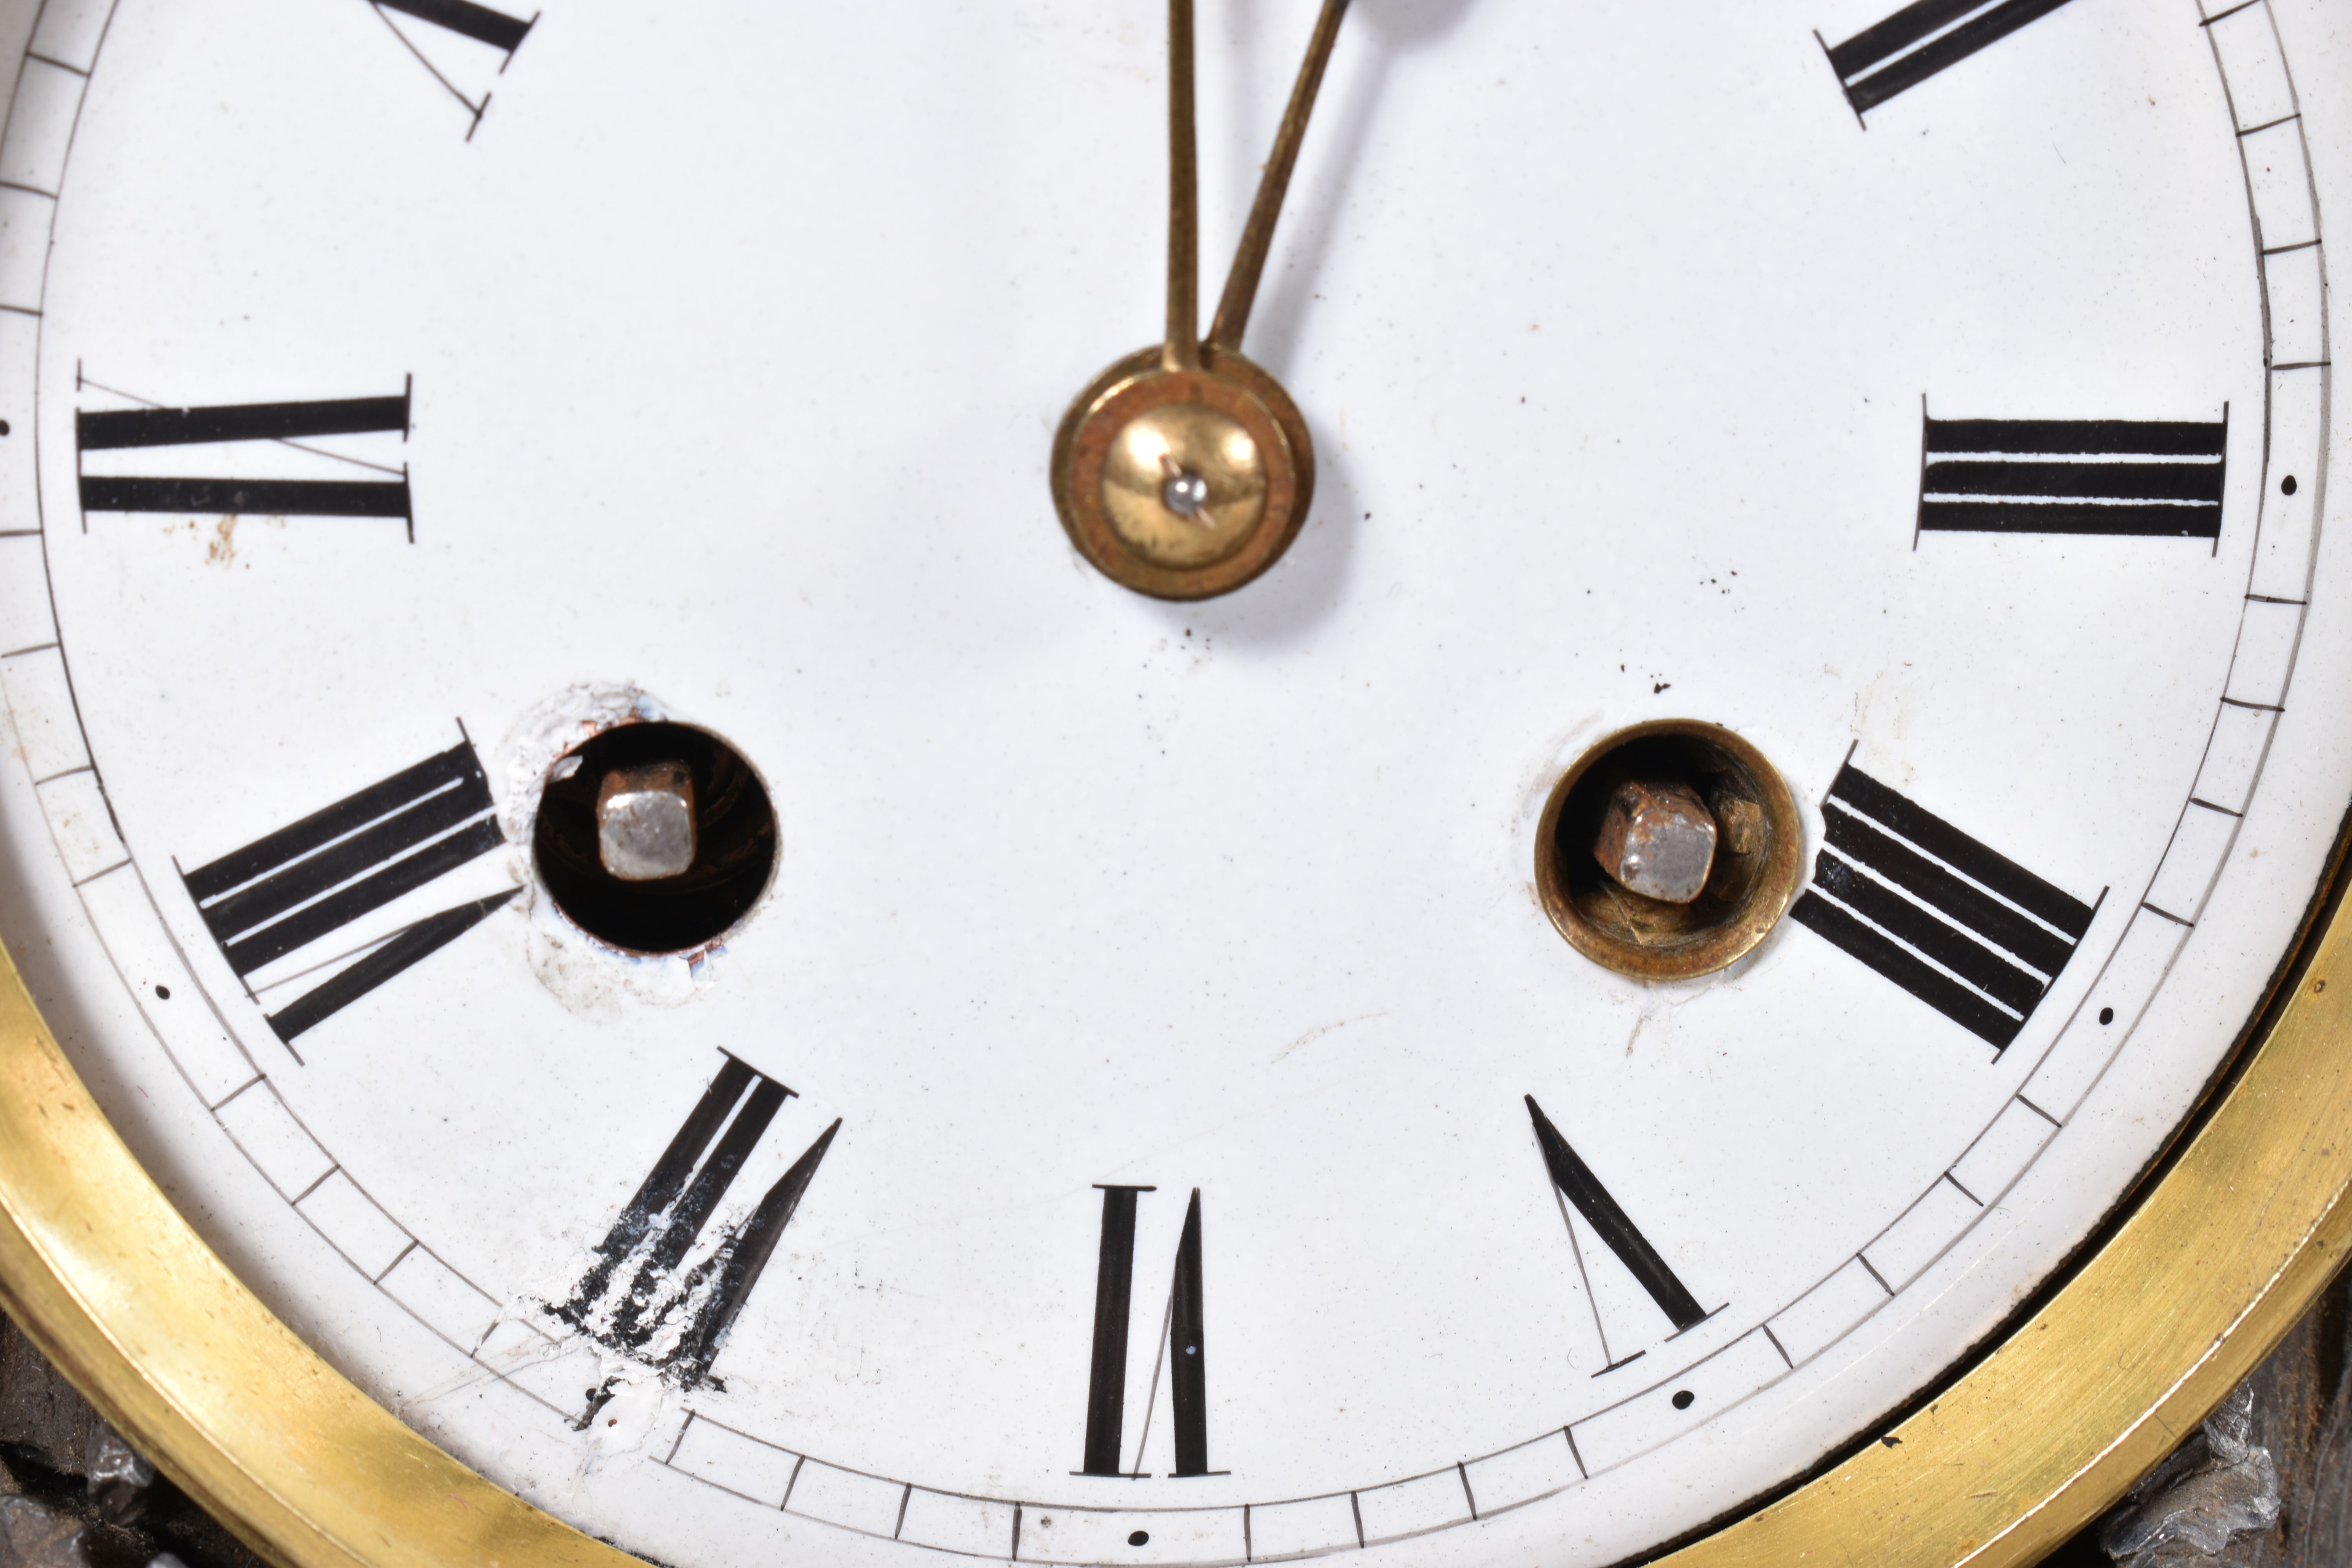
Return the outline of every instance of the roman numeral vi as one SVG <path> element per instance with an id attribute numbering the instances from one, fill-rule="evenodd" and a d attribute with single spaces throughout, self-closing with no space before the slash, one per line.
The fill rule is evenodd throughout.
<path id="1" fill-rule="evenodd" d="M 183 876 L 184 885 L 239 979 L 346 929 L 362 917 L 504 845 L 485 774 L 469 743 L 462 743 Z M 286 1044 L 439 950 L 509 900 L 518 889 L 510 889 L 428 916 L 403 929 L 363 957 L 268 1016 L 273 1029 Z"/>
<path id="2" fill-rule="evenodd" d="M 1879 23 L 1826 51 L 1857 117 L 2060 7 L 2066 0 L 2002 0 L 1988 5 L 1984 0 L 1916 0 Z"/>
<path id="3" fill-rule="evenodd" d="M 1813 884 L 1791 909 L 1791 917 L 2000 1050 L 2012 1042 L 2075 950 L 2096 911 L 1849 764 L 1842 768 L 1823 805 L 1826 844 L 1818 856 Z"/>
<path id="4" fill-rule="evenodd" d="M 1119 1464 L 1127 1376 L 1138 1195 L 1157 1190 L 1150 1186 L 1104 1185 L 1083 1474 L 1104 1477 L 1129 1475 Z M 1179 1243 L 1163 1329 L 1153 1347 L 1153 1394 L 1156 1399 L 1159 1352 L 1164 1344 L 1169 1353 L 1171 1415 L 1176 1477 L 1208 1476 L 1200 1191 L 1193 1188 Z M 1148 1403 L 1144 1425 L 1147 1442 L 1152 1411 Z M 1139 1473 L 1142 1447 L 1139 1441 L 1137 1460 Z"/>

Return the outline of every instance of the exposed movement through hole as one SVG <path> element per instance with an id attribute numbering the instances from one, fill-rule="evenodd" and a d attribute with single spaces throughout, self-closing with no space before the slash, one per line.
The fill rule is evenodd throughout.
<path id="1" fill-rule="evenodd" d="M 778 828 L 768 792 L 746 759 L 729 744 L 706 731 L 674 722 L 619 725 L 590 739 L 557 763 L 541 797 L 532 850 L 541 879 L 558 908 L 583 930 L 614 947 L 646 953 L 674 953 L 698 947 L 723 935 L 749 912 L 767 885 L 777 854 Z"/>
<path id="2" fill-rule="evenodd" d="M 1753 747 L 1729 731 L 1696 721 L 1660 721 L 1622 730 L 1589 749 L 1555 784 L 1538 832 L 1536 879 L 1545 910 L 1562 936 L 1583 955 L 1617 972 L 1649 979 L 1690 978 L 1720 970 L 1752 950 L 1785 913 L 1801 871 L 1801 829 L 1793 798 L 1775 770 Z"/>

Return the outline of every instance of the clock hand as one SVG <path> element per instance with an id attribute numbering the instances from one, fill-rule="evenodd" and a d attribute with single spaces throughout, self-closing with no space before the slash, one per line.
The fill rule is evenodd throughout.
<path id="1" fill-rule="evenodd" d="M 1225 351 L 1237 351 L 1252 309 L 1295 163 L 1349 0 L 1325 0 L 1267 163 L 1209 335 L 1211 345 Z M 1188 15 L 1186 45 L 1190 47 Z"/>
<path id="2" fill-rule="evenodd" d="M 1051 474 L 1056 509 L 1074 546 L 1107 575 L 1136 591 L 1164 599 L 1196 600 L 1233 591 L 1271 566 L 1296 536 L 1311 499 L 1315 464 L 1309 435 L 1295 404 L 1276 379 L 1238 353 L 1237 342 L 1253 301 L 1303 132 L 1347 0 L 1327 0 L 1242 241 L 1210 341 L 1198 338 L 1198 203 L 1193 70 L 1193 0 L 1170 0 L 1170 205 L 1166 331 L 1162 343 L 1125 356 L 1104 372 L 1073 402 L 1056 434 Z"/>
<path id="3" fill-rule="evenodd" d="M 1171 372 L 1198 370 L 1200 363 L 1198 331 L 1198 210 L 1194 89 L 1193 0 L 1171 0 L 1170 43 L 1170 117 L 1171 203 L 1167 303 L 1167 337 L 1161 358 L 1163 368 Z"/>

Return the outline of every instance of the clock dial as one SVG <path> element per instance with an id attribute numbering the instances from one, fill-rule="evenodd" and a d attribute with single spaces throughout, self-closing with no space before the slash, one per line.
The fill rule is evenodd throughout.
<path id="1" fill-rule="evenodd" d="M 2339 533 L 2324 528 L 2329 377 L 2314 167 L 2272 4 L 2172 14 L 2113 0 L 1576 15 L 1517 0 L 1387 0 L 1209 9 L 686 5 L 655 16 L 581 0 L 529 18 L 453 0 L 48 0 L 30 26 L 0 162 L 0 671 L 21 759 L 3 813 L 74 1007 L 77 1062 L 200 1231 L 333 1364 L 462 1460 L 592 1533 L 659 1561 L 1228 1563 L 1395 1549 L 1416 1562 L 1612 1563 L 1685 1535 L 1879 1429 L 2064 1266 L 2177 1132 L 2265 994 L 2352 800 Z M 1244 258 L 1214 323 L 1189 323 L 1186 146 L 1197 140 L 1199 250 Z"/>

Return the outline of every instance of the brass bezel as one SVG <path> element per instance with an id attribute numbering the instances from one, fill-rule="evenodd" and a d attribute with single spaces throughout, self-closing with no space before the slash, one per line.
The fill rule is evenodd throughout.
<path id="1" fill-rule="evenodd" d="M 1768 935 L 1787 910 L 1802 878 L 1803 828 L 1797 804 L 1780 773 L 1755 746 L 1727 729 L 1698 720 L 1659 720 L 1617 731 L 1591 745 L 1555 782 L 1539 820 L 1535 847 L 1535 884 L 1544 910 L 1559 934 L 1584 957 L 1618 973 L 1650 981 L 1690 979 L 1718 972 L 1751 952 Z M 1639 910 L 1614 921 L 1579 879 L 1557 843 L 1562 816 L 1580 783 L 1624 748 L 1664 739 L 1716 753 L 1741 786 L 1738 793 L 1762 807 L 1766 842 L 1745 866 L 1719 854 L 1709 894 L 1723 889 L 1729 896 L 1692 909 L 1718 915 L 1690 935 L 1643 940 Z M 1629 900 L 1661 917 L 1679 919 L 1684 911 L 1622 892 L 1614 902 Z M 1595 865 L 1591 883 L 1603 882 Z"/>

